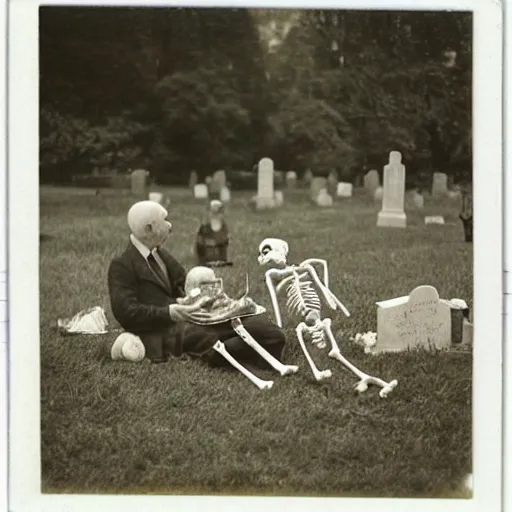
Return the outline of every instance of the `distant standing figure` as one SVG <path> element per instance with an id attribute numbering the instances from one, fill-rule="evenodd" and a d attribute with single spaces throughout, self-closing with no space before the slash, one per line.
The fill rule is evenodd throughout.
<path id="1" fill-rule="evenodd" d="M 197 258 L 199 265 L 212 267 L 232 265 L 232 262 L 228 261 L 229 232 L 225 219 L 224 204 L 218 200 L 212 200 L 209 205 L 208 216 L 201 224 L 197 232 L 195 249 Z"/>

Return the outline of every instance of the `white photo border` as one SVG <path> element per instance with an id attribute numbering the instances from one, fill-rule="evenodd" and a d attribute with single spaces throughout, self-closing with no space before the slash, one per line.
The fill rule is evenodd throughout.
<path id="1" fill-rule="evenodd" d="M 67 5 L 157 6 L 264 7 L 406 10 L 472 10 L 474 25 L 474 101 L 473 106 L 474 176 L 474 311 L 475 319 L 473 417 L 474 494 L 471 500 L 378 499 L 265 497 L 227 497 L 64 495 L 41 494 L 40 429 L 39 301 L 39 256 L 38 43 L 38 0 L 9 0 L 8 59 L 8 189 L 9 353 L 10 416 L 9 425 L 9 509 L 18 512 L 55 512 L 123 509 L 127 512 L 146 509 L 154 511 L 171 509 L 176 512 L 214 509 L 231 510 L 264 508 L 270 511 L 291 507 L 298 511 L 318 506 L 325 512 L 342 508 L 347 512 L 377 507 L 398 512 L 416 510 L 482 511 L 497 512 L 502 509 L 502 284 L 503 257 L 502 226 L 502 15 L 500 2 L 491 0 L 395 0 L 392 4 L 381 0 L 324 0 L 318 3 L 306 0 L 262 2 L 238 1 L 189 1 L 184 2 L 100 1 L 67 2 Z M 48 0 L 43 5 L 61 5 L 65 3 Z"/>

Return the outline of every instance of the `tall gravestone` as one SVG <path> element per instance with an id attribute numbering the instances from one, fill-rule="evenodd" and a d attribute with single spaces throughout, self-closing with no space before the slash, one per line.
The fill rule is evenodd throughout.
<path id="1" fill-rule="evenodd" d="M 148 197 L 149 177 L 149 171 L 139 169 L 132 172 L 131 175 L 131 191 L 133 195 L 146 198 Z"/>
<path id="2" fill-rule="evenodd" d="M 375 191 L 380 185 L 380 179 L 379 174 L 377 170 L 370 170 L 364 177 L 364 187 L 368 193 L 372 196 L 374 195 Z"/>
<path id="3" fill-rule="evenodd" d="M 382 227 L 389 227 L 406 228 L 406 215 L 404 210 L 405 194 L 405 167 L 402 163 L 402 156 L 400 152 L 396 151 L 390 151 L 389 162 L 384 168 L 382 208 L 378 215 L 377 226 Z"/>
<path id="4" fill-rule="evenodd" d="M 448 191 L 448 178 L 446 174 L 438 172 L 433 173 L 432 192 L 432 196 L 437 197 L 446 195 Z"/>
<path id="5" fill-rule="evenodd" d="M 256 202 L 257 209 L 275 208 L 276 204 L 274 192 L 274 162 L 269 158 L 262 158 L 258 164 L 258 184 Z"/>

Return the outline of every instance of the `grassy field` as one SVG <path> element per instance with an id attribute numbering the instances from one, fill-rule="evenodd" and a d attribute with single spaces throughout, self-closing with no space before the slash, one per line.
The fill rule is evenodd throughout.
<path id="1" fill-rule="evenodd" d="M 236 371 L 210 369 L 196 361 L 180 360 L 161 365 L 120 363 L 97 359 L 98 348 L 118 335 L 61 337 L 56 330 L 57 319 L 71 316 L 83 309 L 100 305 L 107 311 L 111 329 L 118 328 L 110 312 L 106 283 L 109 260 L 125 248 L 128 236 L 125 215 L 134 199 L 114 191 L 101 192 L 41 187 L 40 214 L 42 239 L 40 254 L 41 407 L 43 492 L 279 495 L 306 496 L 469 497 L 461 483 L 471 468 L 471 422 L 472 354 L 467 352 L 414 352 L 370 357 L 347 339 L 353 333 L 376 329 L 376 301 L 406 294 L 419 284 L 434 285 L 442 298 L 463 297 L 472 308 L 472 244 L 464 244 L 457 203 L 433 203 L 427 198 L 425 212 L 409 211 L 407 230 L 376 228 L 377 205 L 359 193 L 327 210 L 310 207 L 305 190 L 286 196 L 286 205 L 278 211 L 253 213 L 247 205 L 249 195 L 235 194 L 229 213 L 234 267 L 218 270 L 228 293 L 236 296 L 245 288 L 245 272 L 249 275 L 251 296 L 270 310 L 270 302 L 256 257 L 259 243 L 265 236 L 280 236 L 290 243 L 290 260 L 297 263 L 309 257 L 324 257 L 329 263 L 331 287 L 353 315 L 347 319 L 340 313 L 329 313 L 342 350 L 361 369 L 386 380 L 399 379 L 399 385 L 386 401 L 379 398 L 377 387 L 359 395 L 352 390 L 357 378 L 317 349 L 312 352 L 320 369 L 330 368 L 334 375 L 329 381 L 316 384 L 294 336 L 294 324 L 287 323 L 288 341 L 283 361 L 301 365 L 298 375 L 276 379 L 272 391 L 262 392 Z M 170 218 L 175 230 L 167 246 L 186 268 L 193 265 L 190 252 L 202 207 L 193 201 L 188 190 L 171 190 Z M 446 226 L 424 226 L 423 215 L 444 214 Z M 259 371 L 262 378 L 273 378 L 275 374 Z"/>

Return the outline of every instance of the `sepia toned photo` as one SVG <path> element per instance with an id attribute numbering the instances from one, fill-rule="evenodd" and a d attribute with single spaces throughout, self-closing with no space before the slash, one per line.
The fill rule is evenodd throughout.
<path id="1" fill-rule="evenodd" d="M 39 6 L 39 283 L 41 492 L 45 494 L 109 494 L 472 499 L 473 495 L 473 373 L 478 361 L 473 350 L 474 302 L 473 188 L 473 12 L 462 10 L 382 10 L 216 7 Z"/>

